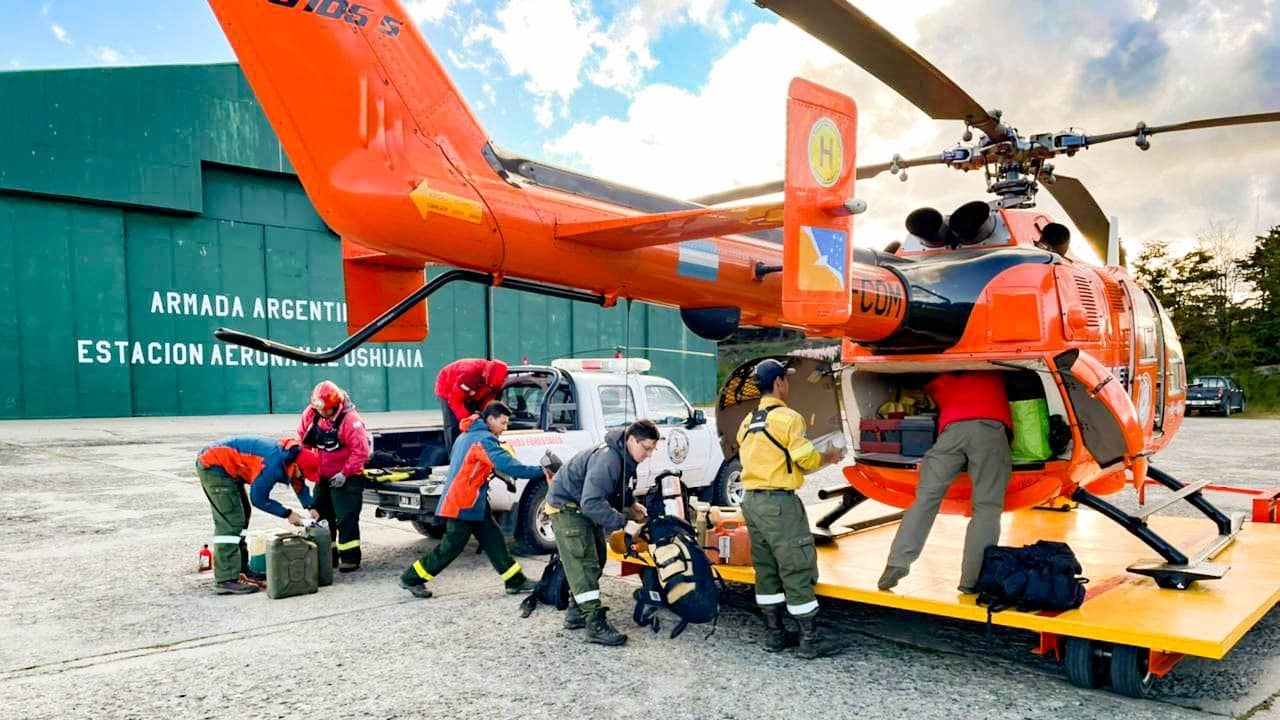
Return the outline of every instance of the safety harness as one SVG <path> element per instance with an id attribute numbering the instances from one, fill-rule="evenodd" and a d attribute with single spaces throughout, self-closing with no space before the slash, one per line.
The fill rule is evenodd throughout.
<path id="1" fill-rule="evenodd" d="M 780 405 L 774 405 L 767 408 L 759 409 L 752 412 L 751 419 L 746 432 L 748 436 L 754 433 L 761 433 L 766 438 L 784 454 L 788 474 L 793 473 L 793 462 L 789 449 L 767 430 L 767 417 L 770 412 L 784 406 Z"/>
<path id="2" fill-rule="evenodd" d="M 340 433 L 342 423 L 349 410 L 345 409 L 333 417 L 330 430 L 322 430 L 319 423 L 322 417 L 318 410 L 314 412 L 311 425 L 304 437 L 303 444 L 327 452 L 333 452 L 341 448 Z"/>

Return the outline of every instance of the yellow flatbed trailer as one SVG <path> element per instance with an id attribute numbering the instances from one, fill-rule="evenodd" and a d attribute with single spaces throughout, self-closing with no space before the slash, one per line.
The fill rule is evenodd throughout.
<path id="1" fill-rule="evenodd" d="M 1089 581 L 1084 605 L 1071 611 L 1023 612 L 1008 610 L 991 614 L 991 623 L 1040 633 L 1039 653 L 1054 653 L 1063 663 L 1069 681 L 1081 687 L 1109 686 L 1116 692 L 1140 698 L 1148 693 L 1154 680 L 1165 675 L 1186 655 L 1220 660 L 1280 599 L 1280 524 L 1276 524 L 1276 500 L 1280 490 L 1255 494 L 1253 519 L 1213 561 L 1231 567 L 1222 579 L 1196 582 L 1186 590 L 1160 589 L 1152 578 L 1125 572 L 1135 560 L 1154 555 L 1149 547 L 1101 514 L 1081 507 L 1069 511 L 1027 510 L 1004 514 L 1000 544 L 1018 547 L 1044 539 L 1066 542 L 1075 553 Z M 892 592 L 875 588 L 898 523 L 879 524 L 818 546 L 819 596 L 983 623 L 988 621 L 987 609 L 956 590 L 967 517 L 940 515 L 918 562 Z M 1179 548 L 1201 546 L 1218 534 L 1212 522 L 1202 518 L 1151 517 L 1150 526 Z M 843 525 L 891 514 L 894 510 L 868 502 L 844 518 Z M 726 581 L 754 584 L 754 572 L 750 566 L 717 565 L 717 569 Z M 812 525 L 832 506 L 828 502 L 807 507 Z M 611 556 L 624 564 L 623 575 L 636 571 L 636 565 L 612 552 Z"/>

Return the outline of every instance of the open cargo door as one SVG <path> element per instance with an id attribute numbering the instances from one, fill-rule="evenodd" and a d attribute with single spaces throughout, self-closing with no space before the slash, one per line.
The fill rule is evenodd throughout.
<path id="1" fill-rule="evenodd" d="M 796 369 L 795 375 L 790 378 L 790 392 L 786 405 L 801 414 L 807 425 L 807 438 L 814 440 L 833 433 L 842 435 L 844 431 L 840 413 L 838 375 L 831 372 L 833 363 L 829 361 L 795 356 L 764 356 L 742 363 L 731 374 L 720 392 L 717 405 L 716 420 L 725 460 L 738 457 L 737 432 L 744 418 L 757 408 L 761 394 L 754 381 L 754 368 L 761 361 L 769 357 Z"/>

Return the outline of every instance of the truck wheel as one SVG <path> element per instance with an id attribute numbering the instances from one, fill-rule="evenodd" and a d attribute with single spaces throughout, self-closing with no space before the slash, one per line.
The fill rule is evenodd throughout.
<path id="1" fill-rule="evenodd" d="M 1109 670 L 1096 642 L 1082 638 L 1068 637 L 1065 641 L 1065 648 L 1063 663 L 1067 678 L 1072 685 L 1082 688 L 1099 688 L 1105 683 Z"/>
<path id="2" fill-rule="evenodd" d="M 744 490 L 741 479 L 741 465 L 738 457 L 724 462 L 716 478 L 712 495 L 712 504 L 717 506 L 740 507 L 744 496 Z"/>
<path id="3" fill-rule="evenodd" d="M 554 534 L 550 522 L 550 516 L 546 513 L 545 502 L 548 491 L 548 485 L 545 479 L 539 478 L 528 481 L 521 498 L 515 538 L 536 554 L 550 554 L 557 551 Z"/>
<path id="4" fill-rule="evenodd" d="M 1113 648 L 1110 671 L 1112 691 L 1134 698 L 1144 698 L 1149 695 L 1154 684 L 1154 677 L 1148 670 L 1149 650 L 1125 645 L 1117 645 Z"/>
<path id="5" fill-rule="evenodd" d="M 420 534 L 434 539 L 438 539 L 442 538 L 445 532 L 446 528 L 443 523 L 437 524 L 432 524 L 417 520 L 412 520 L 412 525 Z"/>

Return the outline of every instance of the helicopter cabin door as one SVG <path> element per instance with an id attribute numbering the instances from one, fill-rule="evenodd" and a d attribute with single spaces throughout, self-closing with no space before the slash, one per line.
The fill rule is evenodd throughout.
<path id="1" fill-rule="evenodd" d="M 1101 469 L 1136 458 L 1145 450 L 1145 441 L 1143 428 L 1133 403 L 1122 384 L 1103 363 L 1087 353 L 1074 349 L 1055 355 L 1054 362 L 1068 395 L 1068 401 L 1073 409 L 1081 440 Z"/>

